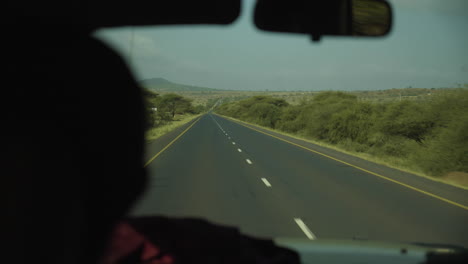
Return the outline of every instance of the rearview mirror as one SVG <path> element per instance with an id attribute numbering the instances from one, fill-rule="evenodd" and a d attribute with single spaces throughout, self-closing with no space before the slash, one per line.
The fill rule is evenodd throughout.
<path id="1" fill-rule="evenodd" d="M 281 0 L 257 0 L 254 18 L 255 25 L 262 30 L 274 32 L 296 33 L 312 35 L 313 40 L 319 40 L 321 36 L 325 35 L 340 36 L 365 36 L 374 37 L 385 36 L 390 32 L 392 21 L 392 12 L 390 4 L 383 0 L 291 0 L 287 1 Z"/>

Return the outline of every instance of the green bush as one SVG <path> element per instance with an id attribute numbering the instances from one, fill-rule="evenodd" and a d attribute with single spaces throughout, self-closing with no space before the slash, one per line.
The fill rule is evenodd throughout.
<path id="1" fill-rule="evenodd" d="M 468 172 L 468 115 L 466 113 L 452 119 L 454 120 L 445 127 L 438 128 L 431 139 L 426 142 L 424 150 L 414 157 L 415 163 L 420 164 L 420 166 L 427 174 L 439 176 L 452 171 Z"/>
<path id="2" fill-rule="evenodd" d="M 284 108 L 277 122 L 277 128 L 283 131 L 291 133 L 297 133 L 300 131 L 304 130 L 305 126 L 305 122 L 300 122 L 297 118 L 299 114 L 300 114 L 302 110 L 302 106 L 287 106 L 289 107 Z"/>
<path id="3" fill-rule="evenodd" d="M 265 102 L 262 102 L 254 104 L 250 107 L 250 112 L 256 117 L 252 120 L 256 123 L 260 125 L 269 127 L 274 128 L 276 123 L 279 119 L 279 118 L 281 111 L 279 107 L 273 104 L 270 104 Z"/>
<path id="4" fill-rule="evenodd" d="M 305 134 L 315 139 L 324 140 L 333 143 L 338 143 L 330 137 L 330 133 L 333 133 L 335 128 L 330 121 L 336 116 L 341 114 L 341 112 L 351 107 L 358 102 L 356 96 L 341 92 L 324 92 L 315 96 L 312 101 L 304 105 L 302 113 L 298 117 L 301 121 L 305 123 Z"/>
<path id="5" fill-rule="evenodd" d="M 381 121 L 379 130 L 393 136 L 400 136 L 414 140 L 418 142 L 421 142 L 434 126 L 434 121 L 430 113 L 428 113 L 428 107 L 421 104 L 409 101 L 404 101 L 396 103 L 390 103 L 388 106 L 386 111 L 382 117 L 382 123 Z"/>
<path id="6" fill-rule="evenodd" d="M 368 144 L 369 140 L 369 133 L 373 131 L 374 120 L 372 104 L 356 102 L 347 108 L 332 115 L 327 123 L 329 133 L 327 137 L 329 142 L 337 144 L 338 143 L 345 140 L 349 140 L 361 144 Z"/>
<path id="7" fill-rule="evenodd" d="M 216 109 L 218 113 L 247 121 L 256 123 L 268 127 L 275 128 L 277 121 L 279 122 L 282 109 L 288 106 L 288 104 L 285 100 L 266 96 L 256 96 L 240 101 L 227 103 L 222 105 Z"/>

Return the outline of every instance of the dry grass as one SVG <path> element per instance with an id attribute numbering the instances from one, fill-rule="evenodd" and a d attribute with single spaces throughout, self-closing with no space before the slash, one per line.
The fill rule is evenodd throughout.
<path id="1" fill-rule="evenodd" d="M 187 98 L 191 99 L 194 105 L 205 105 L 210 100 L 216 100 L 222 98 L 224 102 L 241 100 L 249 97 L 263 95 L 283 99 L 291 104 L 296 105 L 305 100 L 311 100 L 320 91 L 238 91 L 228 90 L 224 91 L 220 90 L 221 91 L 180 91 L 174 92 Z M 416 101 L 422 101 L 429 100 L 437 94 L 443 93 L 455 89 L 447 88 L 439 89 L 417 88 L 404 88 L 402 89 L 376 90 L 377 91 L 350 91 L 349 93 L 356 95 L 360 101 L 361 100 L 375 102 L 381 102 L 398 101 L 402 99 Z M 162 95 L 166 93 L 172 93 L 169 91 L 157 91 Z"/>
<path id="2" fill-rule="evenodd" d="M 146 142 L 148 143 L 158 138 L 167 133 L 172 131 L 177 128 L 181 126 L 202 115 L 203 114 L 199 114 L 195 115 L 176 115 L 175 120 L 165 125 L 150 129 L 146 131 L 145 138 Z"/>
<path id="3" fill-rule="evenodd" d="M 453 184 L 459 186 L 463 186 L 464 188 L 468 188 L 468 173 L 462 172 L 450 172 L 442 177 L 441 179 L 445 181 Z"/>

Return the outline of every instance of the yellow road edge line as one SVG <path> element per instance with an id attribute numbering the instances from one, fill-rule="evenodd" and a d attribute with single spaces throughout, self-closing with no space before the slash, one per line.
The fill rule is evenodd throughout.
<path id="1" fill-rule="evenodd" d="M 146 167 L 152 162 L 161 154 L 175 142 L 191 128 L 202 118 L 200 117 L 195 121 L 187 128 L 182 132 L 174 139 L 161 150 L 150 159 L 144 166 L 145 167 Z"/>
<path id="2" fill-rule="evenodd" d="M 468 206 L 466 206 L 450 200 L 434 194 L 417 188 L 412 186 L 390 178 L 368 170 L 338 159 L 320 152 L 311 149 L 295 143 L 287 140 L 268 133 L 249 126 L 253 126 L 243 121 L 237 120 L 232 119 L 228 117 L 228 118 L 237 123 L 245 127 L 258 132 L 269 136 L 285 142 L 301 148 L 320 155 L 336 161 L 341 163 L 352 167 L 370 174 L 381 178 L 400 185 L 432 197 L 448 203 L 466 210 L 468 210 Z"/>

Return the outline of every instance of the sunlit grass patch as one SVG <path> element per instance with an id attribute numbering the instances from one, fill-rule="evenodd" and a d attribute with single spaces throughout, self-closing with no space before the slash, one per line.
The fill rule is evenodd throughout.
<path id="1" fill-rule="evenodd" d="M 443 180 L 458 186 L 462 186 L 468 188 L 468 173 L 462 172 L 450 172 L 442 177 Z"/>
<path id="2" fill-rule="evenodd" d="M 164 125 L 149 129 L 146 131 L 145 138 L 146 142 L 148 143 L 162 136 L 167 133 L 168 133 L 181 126 L 202 115 L 202 114 L 193 115 L 191 114 L 187 114 L 185 115 L 179 115 L 175 116 L 174 121 L 171 121 Z"/>

